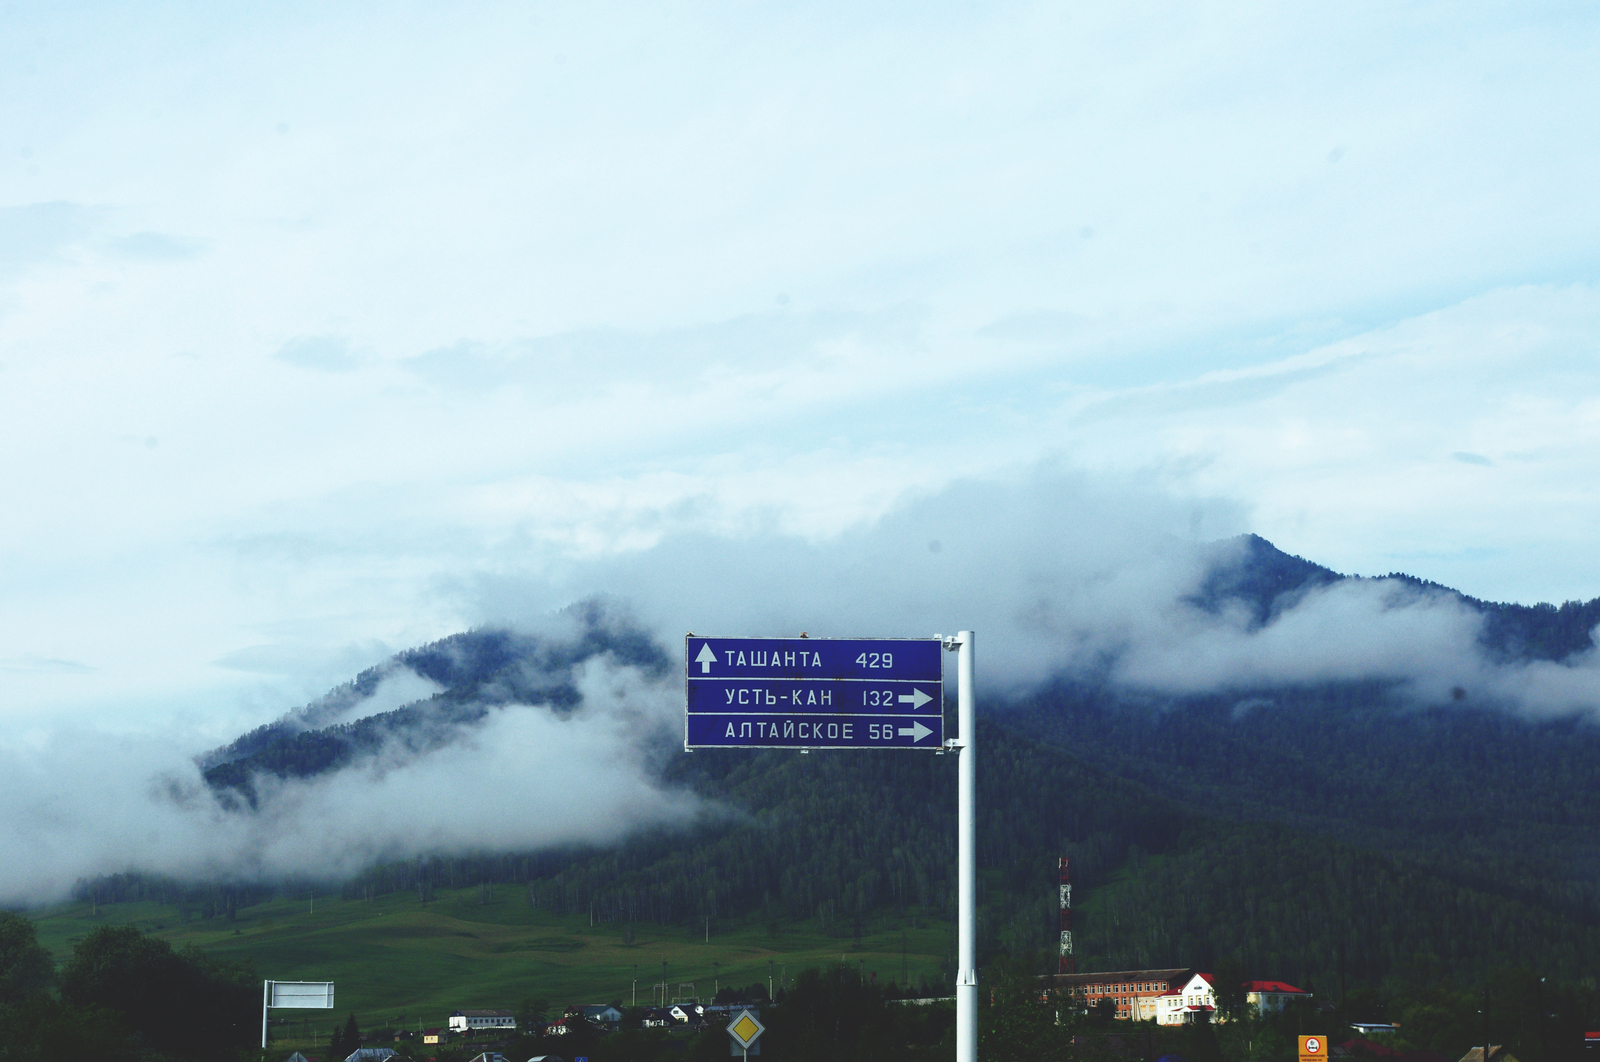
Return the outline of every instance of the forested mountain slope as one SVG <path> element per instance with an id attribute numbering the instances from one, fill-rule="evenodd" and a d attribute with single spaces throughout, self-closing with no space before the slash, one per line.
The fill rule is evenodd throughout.
<path id="1" fill-rule="evenodd" d="M 1079 960 L 1086 967 L 1203 965 L 1233 955 L 1262 977 L 1371 984 L 1426 953 L 1460 976 L 1509 962 L 1572 977 L 1600 973 L 1600 733 L 1580 716 L 1533 721 L 1484 704 L 1403 702 L 1385 682 L 1338 682 L 1170 697 L 1132 696 L 1099 680 L 1066 676 L 1011 699 L 986 697 L 979 772 L 984 948 L 1047 954 L 1055 947 L 1055 858 L 1072 857 L 1079 899 Z M 775 926 L 808 919 L 848 938 L 865 919 L 943 919 L 952 915 L 954 758 L 928 755 L 706 751 L 688 754 L 664 740 L 650 758 L 662 784 L 689 788 L 719 810 L 685 830 L 648 830 L 610 848 L 420 858 L 373 867 L 351 888 L 426 892 L 431 882 L 519 882 L 533 901 L 611 921 L 677 921 L 755 916 Z M 401 655 L 320 701 L 211 754 L 205 777 L 240 815 L 254 814 L 257 777 L 301 778 L 338 770 L 397 741 L 417 756 L 461 738 L 495 705 L 536 703 L 560 714 L 578 705 L 577 669 L 601 654 L 662 678 L 682 664 L 649 637 L 594 603 L 574 610 L 563 635 L 476 630 Z M 1243 610 L 1253 624 L 1268 625 L 1306 595 L 1347 578 L 1251 538 L 1228 544 L 1191 602 L 1204 611 Z M 1561 660 L 1588 649 L 1600 601 L 1552 607 L 1487 604 L 1455 596 L 1483 616 L 1481 646 L 1493 658 Z M 438 695 L 354 722 L 325 727 L 401 665 L 444 688 Z"/>

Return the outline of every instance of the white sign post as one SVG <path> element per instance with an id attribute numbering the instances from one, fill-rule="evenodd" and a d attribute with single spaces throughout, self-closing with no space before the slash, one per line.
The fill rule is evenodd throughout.
<path id="1" fill-rule="evenodd" d="M 977 1062 L 975 727 L 974 632 L 966 630 L 953 637 L 918 639 L 774 639 L 686 637 L 686 748 L 795 748 L 803 752 L 827 748 L 917 748 L 958 754 L 958 951 L 956 977 L 956 1062 Z M 958 738 L 944 738 L 941 649 L 958 653 Z"/>
<path id="2" fill-rule="evenodd" d="M 264 984 L 261 1048 L 265 1050 L 267 1045 L 269 1010 L 273 1008 L 312 1009 L 331 1009 L 334 1005 L 334 982 L 289 982 L 266 980 Z"/>
<path id="3" fill-rule="evenodd" d="M 956 1062 L 977 1062 L 977 977 L 975 951 L 976 872 L 975 754 L 975 706 L 973 677 L 974 632 L 967 630 L 944 642 L 946 649 L 958 651 L 958 738 L 945 740 L 945 748 L 956 748 L 958 756 L 958 950 L 956 978 Z"/>

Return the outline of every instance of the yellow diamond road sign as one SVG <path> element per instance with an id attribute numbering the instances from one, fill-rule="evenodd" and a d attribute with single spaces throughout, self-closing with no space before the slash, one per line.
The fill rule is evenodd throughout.
<path id="1" fill-rule="evenodd" d="M 744 1010 L 728 1025 L 728 1034 L 739 1043 L 741 1047 L 749 1048 L 764 1031 L 764 1027 L 749 1010 Z"/>

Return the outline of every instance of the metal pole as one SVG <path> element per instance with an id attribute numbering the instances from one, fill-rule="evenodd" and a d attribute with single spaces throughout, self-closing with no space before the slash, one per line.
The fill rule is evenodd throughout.
<path id="1" fill-rule="evenodd" d="M 1491 1062 L 1491 1046 L 1489 1028 L 1489 983 L 1485 981 L 1483 1010 L 1484 1020 L 1484 1039 L 1483 1062 Z"/>
<path id="2" fill-rule="evenodd" d="M 261 1046 L 263 1051 L 267 1048 L 268 1020 L 271 986 L 273 982 L 269 980 L 264 980 Z"/>
<path id="3" fill-rule="evenodd" d="M 958 649 L 958 934 L 958 967 L 956 973 L 956 1062 L 977 1062 L 977 986 L 975 946 L 976 875 L 975 746 L 975 706 L 973 676 L 974 631 L 960 631 L 956 638 Z"/>

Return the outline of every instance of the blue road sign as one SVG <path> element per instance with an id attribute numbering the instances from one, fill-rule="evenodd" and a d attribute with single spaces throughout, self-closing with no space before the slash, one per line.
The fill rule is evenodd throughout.
<path id="1" fill-rule="evenodd" d="M 686 644 L 686 747 L 851 748 L 941 748 L 943 742 L 942 647 L 938 639 L 776 639 L 688 637 Z"/>
<path id="2" fill-rule="evenodd" d="M 775 639 L 705 638 L 687 637 L 687 661 L 689 678 L 889 679 L 902 679 L 938 682 L 942 679 L 942 649 L 937 639 Z"/>
<path id="3" fill-rule="evenodd" d="M 940 681 L 875 680 L 701 679 L 688 682 L 688 710 L 691 714 L 699 712 L 772 712 L 939 713 Z"/>

